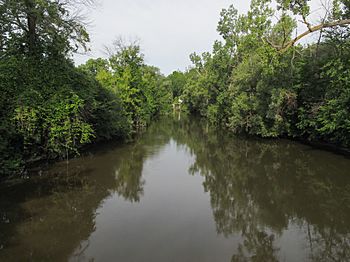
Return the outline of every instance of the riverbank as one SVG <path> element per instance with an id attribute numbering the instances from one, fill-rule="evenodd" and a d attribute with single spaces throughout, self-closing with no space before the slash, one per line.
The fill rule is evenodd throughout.
<path id="1" fill-rule="evenodd" d="M 42 175 L 42 171 L 59 162 L 66 162 L 68 166 L 70 161 L 91 155 L 93 155 L 97 152 L 101 151 L 111 150 L 116 147 L 121 146 L 126 146 L 130 144 L 137 143 L 137 140 L 142 138 L 142 136 L 145 132 L 149 132 L 144 128 L 133 134 L 133 137 L 127 140 L 113 139 L 97 142 L 99 143 L 90 144 L 83 147 L 79 155 L 73 156 L 68 159 L 41 159 L 27 164 L 25 169 L 21 172 L 10 176 L 0 178 L 0 183 L 15 181 L 23 179 L 27 179 L 34 176 Z M 182 118 L 177 114 L 169 118 L 179 122 L 180 124 L 182 120 L 190 119 L 189 121 L 201 122 L 209 128 L 215 130 L 220 133 L 228 133 L 232 140 L 237 139 L 246 139 L 253 140 L 255 139 L 263 141 L 270 141 L 274 143 L 278 143 L 282 139 L 293 141 L 308 146 L 312 149 L 320 150 L 344 156 L 350 159 L 350 149 L 324 142 L 309 141 L 304 139 L 287 137 L 283 138 L 263 138 L 255 136 L 245 135 L 234 135 L 228 130 L 223 128 L 211 126 L 210 125 L 207 120 L 198 116 L 189 116 L 186 114 L 182 114 Z M 162 118 L 156 120 L 150 125 L 157 125 L 157 121 L 163 121 Z"/>
<path id="2" fill-rule="evenodd" d="M 54 163 L 46 168 L 39 176 L 0 186 L 0 260 L 10 262 L 29 257 L 33 260 L 65 261 L 74 260 L 168 261 L 174 258 L 186 261 L 231 261 L 233 257 L 244 261 L 254 256 L 260 261 L 306 260 L 311 257 L 322 257 L 328 260 L 346 261 L 350 259 L 349 248 L 350 194 L 349 159 L 323 150 L 315 150 L 298 142 L 285 139 L 262 139 L 238 137 L 208 125 L 203 121 L 181 117 L 162 119 L 153 123 L 139 138 L 130 143 L 100 145 L 78 158 L 71 159 L 68 164 L 64 161 Z M 331 241 L 337 248 L 327 249 L 326 241 Z"/>

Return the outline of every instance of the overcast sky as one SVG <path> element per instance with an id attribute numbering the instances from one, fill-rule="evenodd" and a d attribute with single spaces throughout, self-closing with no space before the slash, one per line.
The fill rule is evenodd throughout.
<path id="1" fill-rule="evenodd" d="M 92 51 L 87 55 L 75 55 L 75 60 L 77 64 L 83 63 L 90 58 L 104 57 L 104 46 L 111 45 L 113 41 L 118 37 L 122 37 L 126 39 L 139 39 L 141 45 L 142 51 L 145 55 L 146 63 L 159 67 L 164 74 L 168 74 L 175 70 L 185 70 L 191 63 L 189 59 L 190 53 L 195 52 L 199 53 L 211 50 L 213 42 L 220 37 L 216 31 L 217 24 L 219 20 L 221 9 L 228 8 L 231 3 L 243 14 L 248 10 L 250 4 L 250 0 L 95 0 L 100 3 L 87 13 L 87 17 L 90 22 L 88 29 L 91 38 L 91 42 L 90 46 Z M 323 14 L 319 4 L 320 0 L 313 0 L 311 3 L 311 18 L 315 18 L 311 22 L 319 21 Z M 303 24 L 304 29 L 299 26 L 298 30 L 299 33 L 307 29 Z M 317 33 L 312 36 L 317 38 Z"/>
<path id="2" fill-rule="evenodd" d="M 193 52 L 201 52 L 210 50 L 215 39 L 221 38 L 216 31 L 220 12 L 223 8 L 227 8 L 230 4 L 234 4 L 237 9 L 244 13 L 248 9 L 250 1 L 234 0 L 99 0 L 100 4 L 95 8 L 89 12 L 88 17 L 91 22 L 89 29 L 91 40 L 91 47 L 92 51 L 89 56 L 85 55 L 78 55 L 74 58 L 77 64 L 84 62 L 91 57 L 99 57 L 104 56 L 103 51 L 103 46 L 111 44 L 116 37 L 121 36 L 127 38 L 136 38 L 140 39 L 142 49 L 148 64 L 159 67 L 164 74 L 168 74 L 175 70 L 183 70 L 190 64 L 189 54 Z"/>

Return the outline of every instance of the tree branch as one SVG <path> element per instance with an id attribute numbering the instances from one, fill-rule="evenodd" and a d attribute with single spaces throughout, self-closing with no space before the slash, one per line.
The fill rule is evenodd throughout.
<path id="1" fill-rule="evenodd" d="M 310 32 L 314 32 L 312 30 L 311 24 L 307 21 L 305 16 L 303 14 L 302 16 L 303 22 L 307 27 Z"/>
<path id="2" fill-rule="evenodd" d="M 262 37 L 263 42 L 267 43 L 272 47 L 279 50 L 283 47 L 280 45 L 275 44 L 271 42 L 268 38 L 264 37 Z"/>
<path id="3" fill-rule="evenodd" d="M 349 25 L 350 23 L 350 19 L 344 19 L 346 20 L 342 20 L 325 23 L 322 23 L 318 25 L 314 26 L 308 25 L 308 30 L 301 34 L 297 36 L 293 39 L 284 45 L 282 46 L 275 45 L 265 38 L 263 41 L 267 42 L 269 45 L 276 49 L 281 53 L 283 53 L 296 44 L 299 40 L 312 33 L 323 29 L 328 28 L 345 25 Z"/>

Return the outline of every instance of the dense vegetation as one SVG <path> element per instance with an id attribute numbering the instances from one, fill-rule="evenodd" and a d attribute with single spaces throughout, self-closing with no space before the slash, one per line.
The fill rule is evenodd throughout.
<path id="1" fill-rule="evenodd" d="M 171 92 L 167 91 L 164 79 L 157 68 L 147 66 L 137 44 L 126 44 L 116 43 L 108 59 L 91 60 L 77 69 L 71 59 L 71 54 L 77 50 L 86 49 L 89 41 L 89 36 L 77 12 L 84 5 L 92 4 L 92 1 L 36 0 L 1 0 L 0 5 L 0 155 L 0 176 L 23 171 L 27 164 L 37 160 L 68 157 L 77 153 L 82 146 L 97 141 L 114 137 L 127 139 L 135 130 L 147 125 L 152 118 L 168 110 L 171 103 Z"/>
<path id="2" fill-rule="evenodd" d="M 222 11 L 217 29 L 223 40 L 214 42 L 212 53 L 195 54 L 190 55 L 193 66 L 186 72 L 175 72 L 165 78 L 157 68 L 145 64 L 144 57 L 137 43 L 126 44 L 117 40 L 109 50 L 108 59 L 92 59 L 77 68 L 72 61 L 72 54 L 79 50 L 87 50 L 89 36 L 78 12 L 84 6 L 93 4 L 93 0 L 86 1 L 46 0 L 0 0 L 0 175 L 22 172 L 27 164 L 42 159 L 66 158 L 78 153 L 83 146 L 101 140 L 115 138 L 126 139 L 135 131 L 146 126 L 156 116 L 170 111 L 172 101 L 191 112 L 206 117 L 211 123 L 227 128 L 235 133 L 245 133 L 266 137 L 293 137 L 336 144 L 345 147 L 350 147 L 350 2 L 346 0 L 333 0 L 324 5 L 324 16 L 317 26 L 311 23 L 310 1 L 286 0 L 252 0 L 250 10 L 245 14 L 241 14 L 232 6 Z M 302 45 L 298 41 L 310 34 L 316 35 L 315 41 Z M 304 33 L 297 35 L 301 23 L 306 29 Z"/>
<path id="3" fill-rule="evenodd" d="M 226 127 L 235 133 L 244 133 L 266 137 L 291 137 L 335 144 L 339 146 L 350 147 L 350 17 L 350 0 L 329 1 L 322 7 L 325 15 L 317 26 L 311 24 L 310 1 L 283 0 L 252 0 L 250 10 L 245 14 L 241 14 L 232 6 L 222 11 L 217 30 L 224 40 L 214 42 L 212 53 L 206 52 L 201 55 L 191 54 L 193 65 L 186 73 L 175 72 L 168 77 L 177 95 L 184 103 L 184 108 L 209 119 L 212 123 Z M 311 34 L 317 37 L 315 41 L 308 39 L 308 44 L 301 45 L 298 41 Z M 305 33 L 297 35 L 298 31 L 302 25 L 306 28 Z"/>

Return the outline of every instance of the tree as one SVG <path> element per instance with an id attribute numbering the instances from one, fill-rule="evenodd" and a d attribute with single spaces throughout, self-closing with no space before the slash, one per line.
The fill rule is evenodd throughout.
<path id="1" fill-rule="evenodd" d="M 186 83 L 186 78 L 185 74 L 180 71 L 175 71 L 167 77 L 167 79 L 170 83 L 170 86 L 172 90 L 172 94 L 174 99 L 179 97 L 182 93 L 185 85 Z"/>
<path id="2" fill-rule="evenodd" d="M 96 78 L 103 87 L 112 92 L 115 96 L 119 98 L 129 122 L 130 129 L 146 126 L 151 120 L 154 117 L 170 110 L 171 100 L 171 96 L 170 92 L 164 84 L 164 77 L 160 72 L 158 68 L 146 65 L 144 61 L 144 56 L 138 43 L 134 42 L 127 43 L 120 38 L 118 38 L 111 47 L 107 48 L 108 59 L 102 59 L 90 60 L 84 65 L 80 67 Z"/>
<path id="3" fill-rule="evenodd" d="M 350 20 L 347 15 L 349 11 L 349 1 L 345 0 L 340 1 L 338 0 L 334 0 L 327 6 L 323 4 L 325 15 L 320 24 L 314 25 L 308 21 L 308 17 L 310 14 L 310 7 L 308 3 L 311 0 L 278 0 L 277 3 L 278 4 L 277 8 L 282 11 L 283 16 L 288 10 L 295 16 L 300 16 L 302 19 L 302 23 L 308 27 L 306 31 L 287 41 L 287 39 L 284 39 L 282 44 L 278 45 L 266 39 L 268 43 L 282 53 L 286 52 L 289 48 L 295 45 L 298 41 L 312 33 L 319 31 L 324 31 L 325 29 L 337 27 L 345 26 L 350 24 Z M 332 10 L 330 10 L 332 6 Z"/>
<path id="4" fill-rule="evenodd" d="M 266 137 L 297 137 L 317 141 L 324 141 L 348 147 L 350 143 L 349 128 L 349 85 L 350 31 L 347 20 L 350 18 L 349 1 L 328 1 L 329 6 L 324 4 L 324 15 L 319 25 L 313 26 L 310 21 L 310 1 L 279 0 L 274 2 L 270 0 L 253 0 L 247 13 L 240 15 L 233 5 L 222 11 L 217 29 L 224 41 L 214 43 L 212 53 L 194 54 L 190 56 L 194 66 L 186 74 L 187 80 L 181 97 L 191 112 L 198 113 L 210 120 L 210 122 L 224 126 L 235 133 L 245 133 Z M 295 45 L 299 39 L 318 30 L 320 34 L 317 41 L 310 42 L 306 45 Z M 293 37 L 301 23 L 307 27 L 308 32 Z"/>
<path id="5" fill-rule="evenodd" d="M 89 36 L 78 12 L 76 7 L 78 7 L 83 3 L 82 1 L 50 0 L 41 1 L 37 0 L 1 0 L 0 3 L 0 51 L 2 55 L 19 52 L 23 54 L 40 55 L 54 55 L 61 54 L 65 55 L 71 51 L 76 51 L 81 46 L 85 49 L 87 48 L 86 44 L 89 40 Z M 93 3 L 89 0 L 84 3 L 86 4 Z"/>

